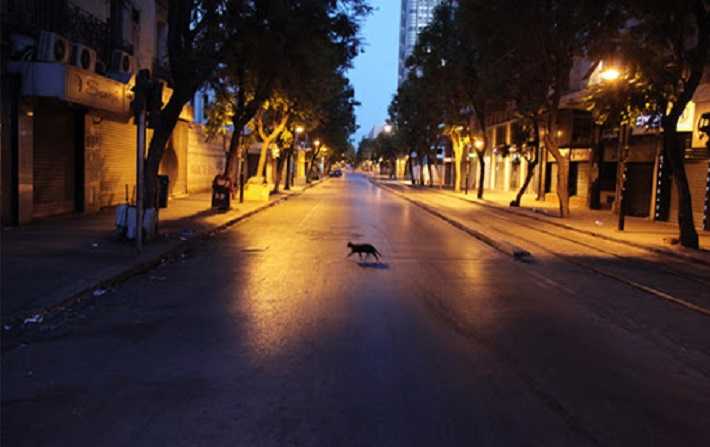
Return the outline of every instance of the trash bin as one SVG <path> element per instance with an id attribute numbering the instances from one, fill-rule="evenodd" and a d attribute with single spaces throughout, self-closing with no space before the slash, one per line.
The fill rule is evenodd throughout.
<path id="1" fill-rule="evenodd" d="M 165 175 L 158 175 L 158 208 L 167 208 L 168 197 L 169 189 L 169 176 Z"/>
<path id="2" fill-rule="evenodd" d="M 212 206 L 214 208 L 222 211 L 226 211 L 230 209 L 231 195 L 231 181 L 227 178 L 218 174 L 213 181 Z"/>

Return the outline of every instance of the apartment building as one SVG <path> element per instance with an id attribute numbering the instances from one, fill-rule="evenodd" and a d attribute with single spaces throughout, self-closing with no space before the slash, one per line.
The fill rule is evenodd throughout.
<path id="1" fill-rule="evenodd" d="M 33 220 L 61 214 L 93 212 L 105 207 L 132 200 L 135 194 L 136 150 L 136 131 L 130 110 L 135 72 L 147 68 L 166 82 L 163 101 L 167 102 L 170 96 L 167 50 L 167 0 L 8 0 L 2 3 L 2 209 L 3 225 L 23 224 Z M 185 107 L 166 149 L 160 172 L 170 176 L 170 193 L 176 196 L 209 186 L 214 175 L 223 164 L 224 152 L 221 144 L 206 143 L 203 130 L 192 122 L 191 108 Z M 190 151 L 195 155 L 187 162 Z"/>

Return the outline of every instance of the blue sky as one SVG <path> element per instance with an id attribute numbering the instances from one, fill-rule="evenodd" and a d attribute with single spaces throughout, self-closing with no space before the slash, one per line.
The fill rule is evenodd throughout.
<path id="1" fill-rule="evenodd" d="M 374 9 L 363 25 L 362 32 L 364 39 L 364 52 L 357 57 L 354 62 L 354 68 L 350 70 L 349 77 L 355 89 L 356 99 L 362 104 L 357 110 L 357 120 L 360 127 L 354 138 L 354 143 L 357 144 L 362 136 L 367 134 L 374 125 L 383 123 L 387 116 L 387 108 L 396 90 L 397 82 L 400 0 L 370 0 Z"/>

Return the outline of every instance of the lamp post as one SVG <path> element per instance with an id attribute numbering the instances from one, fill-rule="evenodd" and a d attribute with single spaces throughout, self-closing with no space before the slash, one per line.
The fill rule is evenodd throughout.
<path id="1" fill-rule="evenodd" d="M 624 231 L 625 227 L 626 203 L 625 196 L 628 172 L 626 160 L 629 154 L 629 143 L 631 128 L 627 120 L 623 120 L 620 124 L 618 140 L 617 155 L 617 164 L 618 162 L 617 175 L 618 203 L 618 218 L 617 227 L 618 231 Z M 618 82 L 621 77 L 621 71 L 612 65 L 600 73 L 600 77 L 603 82 Z"/>
<path id="2" fill-rule="evenodd" d="M 293 182 L 294 170 L 295 172 L 293 160 L 294 154 L 294 150 L 291 150 L 288 156 L 287 160 L 286 179 L 285 190 L 290 190 L 290 187 Z M 300 141 L 300 139 L 303 134 L 305 129 L 301 126 L 297 126 L 295 129 L 296 136 L 294 142 L 294 147 L 298 148 Z"/>
<path id="3" fill-rule="evenodd" d="M 321 143 L 319 139 L 315 139 L 313 142 L 313 154 L 311 158 L 311 161 L 306 168 L 306 182 L 310 184 L 310 174 L 312 170 L 313 166 L 313 162 L 314 164 Z"/>

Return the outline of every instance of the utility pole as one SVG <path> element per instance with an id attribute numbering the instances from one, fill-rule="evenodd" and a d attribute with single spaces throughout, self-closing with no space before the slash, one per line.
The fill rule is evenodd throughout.
<path id="1" fill-rule="evenodd" d="M 618 217 L 618 231 L 624 231 L 625 225 L 626 203 L 625 196 L 628 170 L 626 161 L 629 153 L 629 136 L 631 128 L 627 123 L 623 123 L 620 128 L 618 152 L 618 163 L 620 163 L 619 174 L 620 175 Z"/>
<path id="2" fill-rule="evenodd" d="M 146 131 L 147 125 L 155 129 L 159 124 L 160 112 L 162 105 L 162 84 L 158 81 L 152 81 L 150 71 L 144 69 L 139 71 L 133 89 L 134 97 L 131 105 L 137 129 L 136 146 L 137 146 L 136 157 L 136 247 L 140 254 L 143 248 L 144 193 L 144 178 Z"/>
<path id="3" fill-rule="evenodd" d="M 144 184 L 144 165 L 145 151 L 146 129 L 146 106 L 150 85 L 150 72 L 147 70 L 140 70 L 136 77 L 135 86 L 133 87 L 134 97 L 131 105 L 133 110 L 137 131 L 136 174 L 136 231 L 135 238 L 137 251 L 141 253 L 143 246 L 143 206 Z"/>

